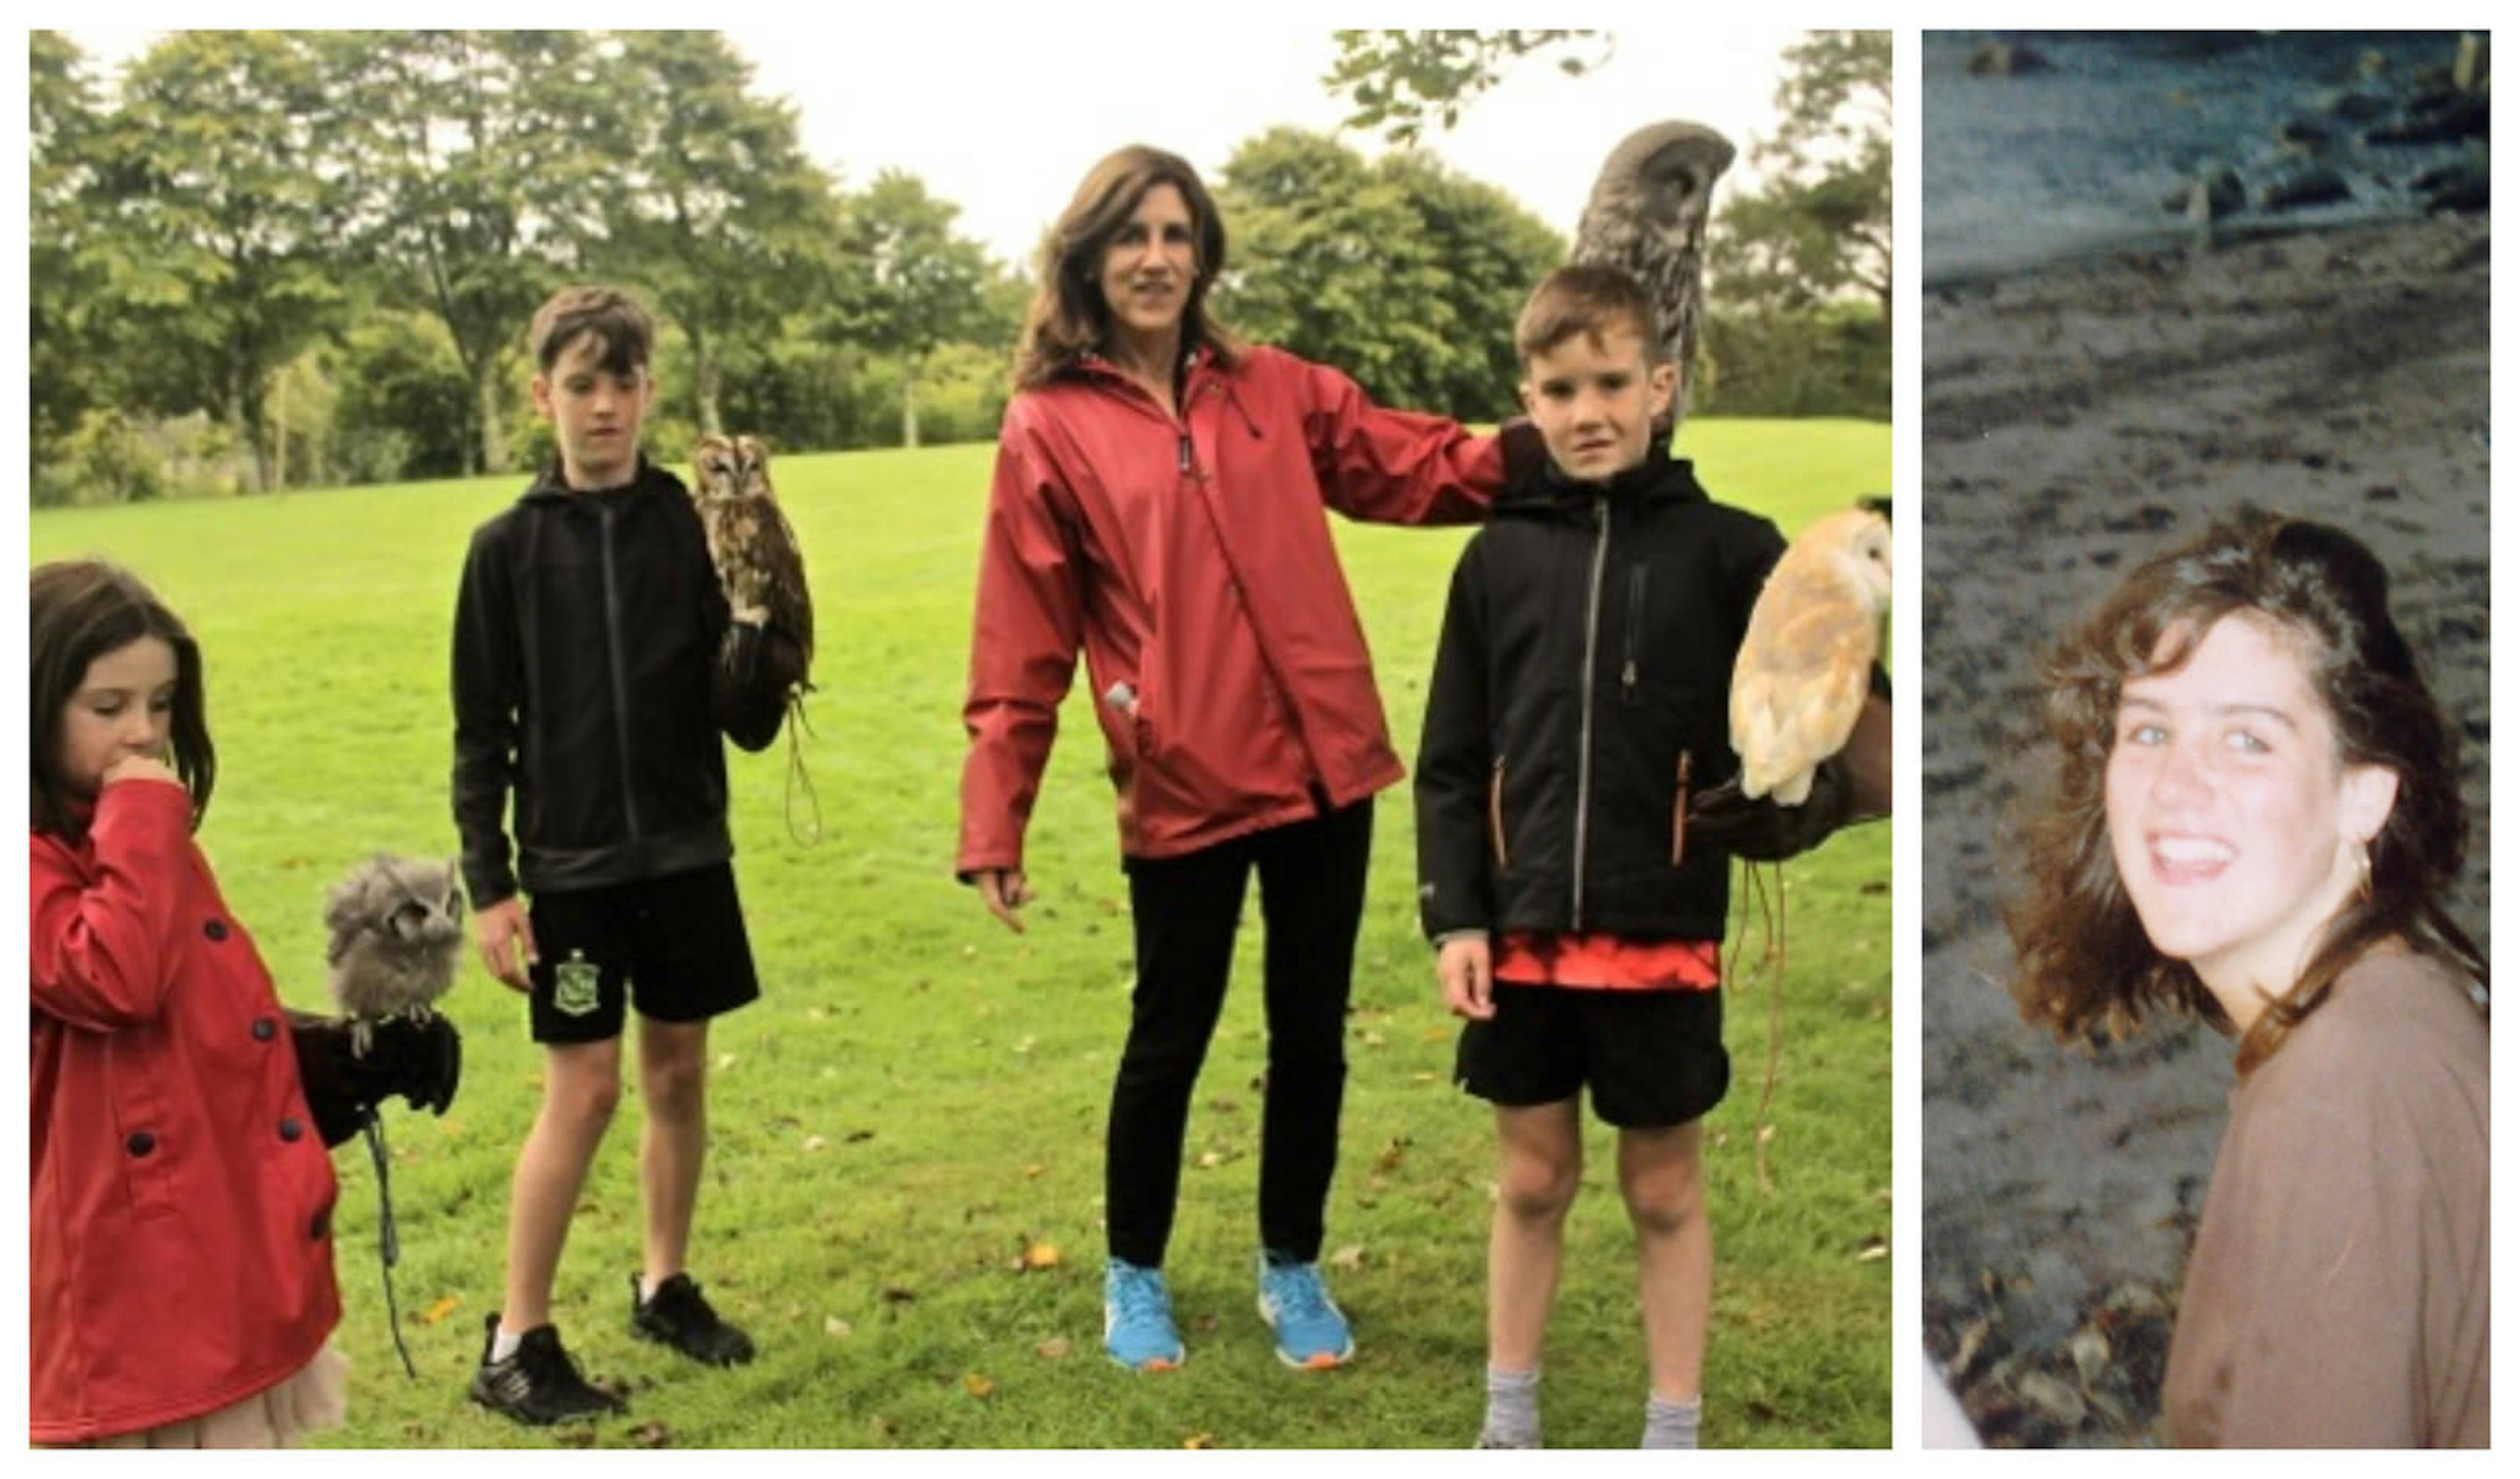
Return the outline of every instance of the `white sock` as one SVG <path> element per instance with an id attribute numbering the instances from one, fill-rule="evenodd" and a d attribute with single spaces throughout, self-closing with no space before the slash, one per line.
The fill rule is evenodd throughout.
<path id="1" fill-rule="evenodd" d="M 1644 1430 L 1641 1449 L 1697 1449 L 1701 1399 L 1693 1397 L 1685 1402 L 1669 1402 L 1649 1393 L 1646 1407 Z"/>
<path id="2" fill-rule="evenodd" d="M 494 1334 L 489 1360 L 494 1363 L 506 1360 L 513 1356 L 520 1345 L 523 1332 L 512 1332 L 502 1323 Z"/>
<path id="3" fill-rule="evenodd" d="M 1538 1408 L 1539 1368 L 1516 1372 L 1490 1366 L 1487 1370 L 1487 1409 L 1479 1444 L 1483 1448 L 1510 1448 L 1533 1449 L 1541 1446 L 1540 1416 Z"/>

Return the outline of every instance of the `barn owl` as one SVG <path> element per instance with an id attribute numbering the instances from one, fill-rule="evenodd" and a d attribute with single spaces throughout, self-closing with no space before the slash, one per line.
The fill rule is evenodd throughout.
<path id="1" fill-rule="evenodd" d="M 1684 410 L 1698 339 L 1704 243 L 1714 186 L 1735 157 L 1733 146 L 1722 134 L 1697 123 L 1668 120 L 1634 131 L 1611 152 L 1598 173 L 1577 228 L 1570 264 L 1615 266 L 1635 276 L 1657 305 L 1659 341 L 1681 373 L 1681 393 L 1675 397 L 1669 422 L 1676 429 Z"/>
<path id="2" fill-rule="evenodd" d="M 1846 745 L 1868 691 L 1870 666 L 1878 650 L 1880 620 L 1889 607 L 1892 578 L 1890 526 L 1879 515 L 1860 508 L 1827 515 L 1809 527 L 1787 550 L 1771 573 L 1758 599 L 1735 661 L 1731 700 L 1732 740 L 1741 759 L 1740 793 L 1752 798 L 1770 794 L 1781 805 L 1800 805 L 1809 793 L 1814 768 Z"/>
<path id="3" fill-rule="evenodd" d="M 799 671 L 810 665 L 813 648 L 813 617 L 800 550 L 772 491 L 766 447 L 753 436 L 703 436 L 692 451 L 696 477 L 692 500 L 704 529 L 711 560 L 735 620 L 767 628 L 794 643 L 800 654 Z"/>
<path id="4" fill-rule="evenodd" d="M 453 982 L 464 940 L 463 903 L 456 863 L 419 860 L 382 853 L 351 870 L 326 896 L 328 987 L 338 1008 L 350 1019 L 354 1053 L 366 1054 L 372 1024 L 401 1015 L 425 1021 Z"/>

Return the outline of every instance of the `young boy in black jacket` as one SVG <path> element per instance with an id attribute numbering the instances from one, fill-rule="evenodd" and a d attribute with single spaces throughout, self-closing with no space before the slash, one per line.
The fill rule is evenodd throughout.
<path id="1" fill-rule="evenodd" d="M 491 1316 L 471 1397 L 522 1422 L 544 1423 L 621 1409 L 620 1399 L 586 1382 L 562 1345 L 548 1310 L 556 1270 L 583 1179 L 618 1100 L 624 1008 L 638 1008 L 640 1088 L 646 1111 L 641 1159 L 645 1268 L 632 1277 L 631 1330 L 712 1366 L 751 1360 L 751 1340 L 717 1315 L 684 1266 L 706 1141 L 705 1075 L 708 1021 L 759 994 L 734 877 L 721 730 L 753 751 L 776 736 L 785 697 L 763 684 L 743 693 L 728 675 L 764 669 L 724 645 L 759 640 L 758 628 L 732 623 L 684 484 L 642 455 L 640 426 L 652 397 L 652 320 L 634 299 L 610 288 L 572 288 L 550 298 L 532 319 L 533 402 L 556 429 L 560 456 L 516 504 L 475 531 L 463 571 L 453 635 L 454 806 L 481 958 L 492 975 L 529 997 L 531 1032 L 547 1055 L 542 1108 L 521 1148 L 512 1188 L 504 1310 Z M 517 852 L 512 866 L 507 815 L 512 792 Z"/>
<path id="2" fill-rule="evenodd" d="M 1495 1104 L 1502 1157 L 1489 1258 L 1489 1406 L 1479 1447 L 1539 1447 L 1538 1366 L 1583 1152 L 1576 1094 L 1589 1082 L 1597 1115 L 1619 1129 L 1619 1179 L 1636 1235 L 1650 1381 L 1644 1447 L 1695 1447 L 1713 1245 L 1699 1181 L 1699 1121 L 1729 1087 L 1718 970 L 1732 852 L 1772 856 L 1815 842 L 1847 814 L 1843 773 L 1829 776 L 1799 818 L 1777 818 L 1770 803 L 1735 803 L 1716 835 L 1691 836 L 1691 794 L 1719 786 L 1737 771 L 1726 718 L 1733 660 L 1761 588 L 1785 542 L 1770 520 L 1713 502 L 1665 444 L 1680 373 L 1657 349 L 1650 299 L 1619 270 L 1570 266 L 1543 281 L 1516 325 L 1524 405 L 1544 436 L 1552 466 L 1500 496 L 1490 523 L 1463 548 L 1451 587 L 1415 779 L 1421 908 L 1448 1008 L 1465 1018 L 1456 1075 L 1467 1091 Z"/>

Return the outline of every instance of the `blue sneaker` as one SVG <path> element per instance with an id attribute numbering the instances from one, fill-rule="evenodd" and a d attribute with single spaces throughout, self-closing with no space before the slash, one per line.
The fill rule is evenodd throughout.
<path id="1" fill-rule="evenodd" d="M 1325 1369 L 1344 1365 L 1353 1358 L 1355 1349 L 1349 1324 L 1325 1288 L 1316 1263 L 1293 1262 L 1264 1250 L 1259 1259 L 1258 1312 L 1274 1332 L 1277 1356 L 1284 1365 L 1300 1368 Z"/>
<path id="2" fill-rule="evenodd" d="M 1186 1352 L 1173 1318 L 1168 1291 L 1160 1269 L 1138 1267 L 1114 1256 L 1107 1260 L 1105 1274 L 1105 1350 L 1111 1359 L 1123 1366 L 1143 1372 L 1179 1368 L 1186 1361 Z"/>

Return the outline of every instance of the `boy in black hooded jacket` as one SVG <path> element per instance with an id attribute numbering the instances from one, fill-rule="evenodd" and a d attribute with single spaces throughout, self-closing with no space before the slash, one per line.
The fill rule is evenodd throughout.
<path id="1" fill-rule="evenodd" d="M 475 530 L 458 593 L 453 645 L 454 804 L 478 948 L 490 973 L 529 998 L 532 1037 L 545 1048 L 544 1103 L 519 1154 L 510 1203 L 505 1303 L 489 1320 L 472 1398 L 519 1421 L 538 1424 L 619 1410 L 620 1398 L 586 1381 L 561 1343 L 548 1303 L 580 1186 L 618 1100 L 623 1018 L 633 1006 L 639 1014 L 644 1270 L 631 1276 L 630 1329 L 712 1366 L 751 1360 L 751 1340 L 718 1315 L 683 1267 L 706 1143 L 706 1040 L 709 1021 L 759 994 L 733 872 L 721 731 L 753 751 L 775 738 L 786 696 L 767 664 L 751 660 L 761 629 L 732 621 L 685 485 L 644 457 L 639 430 L 655 389 L 649 366 L 653 323 L 636 300 L 610 288 L 568 288 L 548 300 L 532 321 L 535 406 L 555 425 L 560 456 L 516 504 Z"/>
<path id="2" fill-rule="evenodd" d="M 1576 1094 L 1589 1082 L 1597 1115 L 1619 1129 L 1619 1181 L 1636 1233 L 1650 1377 L 1644 1447 L 1694 1447 L 1713 1246 L 1699 1182 L 1699 1121 L 1729 1087 L 1718 970 L 1732 852 L 1771 857 L 1813 844 L 1848 815 L 1842 769 L 1792 818 L 1764 802 L 1733 808 L 1724 835 L 1691 837 L 1691 793 L 1720 786 L 1737 771 L 1726 721 L 1732 664 L 1756 599 L 1785 541 L 1770 520 L 1714 502 L 1665 447 L 1679 373 L 1654 347 L 1652 305 L 1633 279 L 1611 268 L 1568 267 L 1543 281 L 1516 325 L 1525 405 L 1550 448 L 1550 468 L 1500 497 L 1491 523 L 1465 546 L 1453 578 L 1415 779 L 1421 908 L 1448 1008 L 1465 1018 L 1456 1077 L 1496 1107 L 1502 1158 L 1490 1248 L 1489 1409 L 1479 1447 L 1537 1447 L 1539 1360 L 1582 1156 Z"/>

